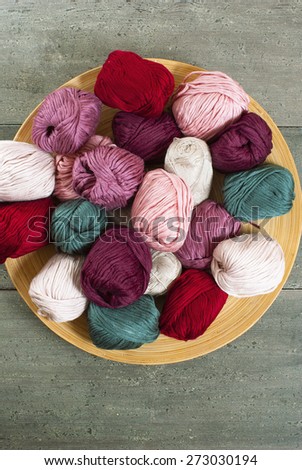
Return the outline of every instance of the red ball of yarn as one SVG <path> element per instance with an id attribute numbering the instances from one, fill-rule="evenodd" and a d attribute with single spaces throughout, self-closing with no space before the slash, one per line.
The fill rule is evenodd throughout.
<path id="1" fill-rule="evenodd" d="M 114 108 L 148 117 L 158 117 L 163 111 L 164 107 L 174 90 L 174 78 L 170 71 L 161 64 L 145 59 L 134 53 L 129 51 L 116 50 L 110 53 L 99 73 L 95 84 L 94 91 L 97 97 L 108 106 Z"/>
<path id="2" fill-rule="evenodd" d="M 138 155 L 146 161 L 158 161 L 164 158 L 166 152 L 169 146 L 175 137 L 182 138 L 182 134 L 172 116 L 165 112 L 160 116 L 156 118 L 148 118 L 125 112 L 117 112 L 114 118 L 112 124 L 115 142 L 118 146 Z"/>
<path id="3" fill-rule="evenodd" d="M 210 149 L 212 157 L 212 164 L 214 168 L 224 173 L 231 173 L 237 171 L 248 170 L 263 162 L 272 150 L 272 131 L 266 122 L 258 115 L 254 113 L 244 113 L 237 122 L 229 126 L 215 138 L 214 142 L 210 144 Z"/>
<path id="4" fill-rule="evenodd" d="M 17 258 L 45 246 L 49 243 L 49 224 L 50 210 L 53 205 L 52 198 L 45 198 L 32 201 L 5 203 L 0 203 L 0 263 L 4 263 L 8 257 L 13 258 Z"/>
<path id="5" fill-rule="evenodd" d="M 167 296 L 160 319 L 160 330 L 164 335 L 175 338 L 179 340 L 192 340 L 202 335 L 217 316 L 223 307 L 229 295 L 221 290 L 210 275 L 205 272 L 194 269 L 189 269 L 175 280 L 168 291 Z"/>

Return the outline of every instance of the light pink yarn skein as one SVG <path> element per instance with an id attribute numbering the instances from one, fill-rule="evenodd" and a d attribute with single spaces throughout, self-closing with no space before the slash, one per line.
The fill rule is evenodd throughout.
<path id="1" fill-rule="evenodd" d="M 184 135 L 188 136 L 197 137 L 204 140 L 209 140 L 221 131 L 228 125 L 239 119 L 242 113 L 248 110 L 249 98 L 247 94 L 237 82 L 224 73 L 215 71 L 208 72 L 196 71 L 187 75 L 179 86 L 173 98 L 172 112 L 177 123 Z M 196 78 L 187 83 L 187 79 L 196 75 Z"/>
<path id="2" fill-rule="evenodd" d="M 62 201 L 81 198 L 74 190 L 73 185 L 72 172 L 75 158 L 86 152 L 95 148 L 100 145 L 114 145 L 109 137 L 105 136 L 95 135 L 89 139 L 86 143 L 79 151 L 72 155 L 57 155 L 55 160 L 56 162 L 56 179 L 55 190 L 54 195 Z"/>
<path id="3" fill-rule="evenodd" d="M 180 249 L 184 242 L 188 231 L 193 204 L 193 197 L 190 189 L 186 183 L 177 175 L 169 173 L 162 169 L 157 169 L 147 173 L 133 203 L 131 213 L 133 228 L 143 234 L 146 242 L 150 247 L 158 251 L 167 252 L 174 252 Z"/>

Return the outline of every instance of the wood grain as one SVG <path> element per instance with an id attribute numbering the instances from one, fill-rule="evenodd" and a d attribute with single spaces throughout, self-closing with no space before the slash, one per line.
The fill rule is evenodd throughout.
<path id="1" fill-rule="evenodd" d="M 156 342 L 142 347 L 137 350 L 121 351 L 108 351 L 97 348 L 93 345 L 88 335 L 86 317 L 85 315 L 72 322 L 57 324 L 42 317 L 39 317 L 47 326 L 60 336 L 80 348 L 92 354 L 117 361 L 135 364 L 158 364 L 173 363 L 190 359 L 206 354 L 225 345 L 239 336 L 256 323 L 276 298 L 289 275 L 297 253 L 301 231 L 302 218 L 301 207 L 301 192 L 298 174 L 292 156 L 282 135 L 273 121 L 266 112 L 255 100 L 251 99 L 250 110 L 259 114 L 267 121 L 273 132 L 273 150 L 267 161 L 274 162 L 286 167 L 291 171 L 294 177 L 296 186 L 296 198 L 293 208 L 289 214 L 262 223 L 262 229 L 278 240 L 284 250 L 286 261 L 286 269 L 283 281 L 273 293 L 266 295 L 243 299 L 237 299 L 230 297 L 218 317 L 203 336 L 193 341 L 187 342 L 177 341 L 162 335 Z M 37 310 L 28 295 L 28 288 L 31 280 L 39 271 L 55 250 L 51 245 L 36 252 L 15 260 L 8 260 L 6 264 L 9 273 L 18 291 L 33 311 L 37 314 Z M 161 59 L 151 59 L 163 63 L 175 75 L 176 87 L 185 76 L 192 71 L 201 69 L 192 65 Z M 92 92 L 99 68 L 95 68 L 75 78 L 63 85 L 78 87 Z M 32 119 L 37 111 L 37 107 L 25 121 L 16 136 L 16 140 L 31 142 Z M 98 133 L 111 136 L 111 120 L 116 110 L 105 107 Z M 221 178 L 217 178 L 214 182 L 212 196 L 217 200 L 221 200 Z"/>

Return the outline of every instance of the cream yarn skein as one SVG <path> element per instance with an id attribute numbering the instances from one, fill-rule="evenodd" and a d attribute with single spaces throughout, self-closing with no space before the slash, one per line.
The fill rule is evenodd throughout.
<path id="1" fill-rule="evenodd" d="M 149 283 L 145 294 L 154 295 L 152 296 L 164 294 L 167 290 L 172 282 L 180 275 L 182 270 L 182 266 L 180 262 L 173 253 L 167 252 L 159 252 L 151 249 L 152 255 L 152 270 L 151 270 Z"/>

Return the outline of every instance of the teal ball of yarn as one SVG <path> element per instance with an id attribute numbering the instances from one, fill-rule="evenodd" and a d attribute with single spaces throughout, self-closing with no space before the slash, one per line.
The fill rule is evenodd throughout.
<path id="1" fill-rule="evenodd" d="M 88 200 L 78 199 L 60 204 L 55 210 L 52 216 L 51 225 L 51 238 L 57 248 L 63 252 L 70 254 L 83 254 L 87 253 L 94 242 L 105 230 L 107 218 L 105 209 L 92 204 Z"/>
<path id="2" fill-rule="evenodd" d="M 236 218 L 247 223 L 248 221 L 275 217 L 288 213 L 292 207 L 295 196 L 294 189 L 294 182 L 293 177 L 289 170 L 278 165 L 272 164 L 266 164 L 247 171 L 243 171 L 229 175 L 225 177 L 223 189 L 224 201 L 224 205 L 227 211 Z"/>
<path id="3" fill-rule="evenodd" d="M 89 331 L 92 341 L 97 347 L 105 349 L 116 350 L 136 349 L 146 343 L 150 343 L 156 340 L 159 334 L 159 319 L 160 313 L 156 307 L 152 296 L 144 295 L 129 306 L 113 309 L 98 306 L 91 302 L 88 309 L 88 323 Z"/>

